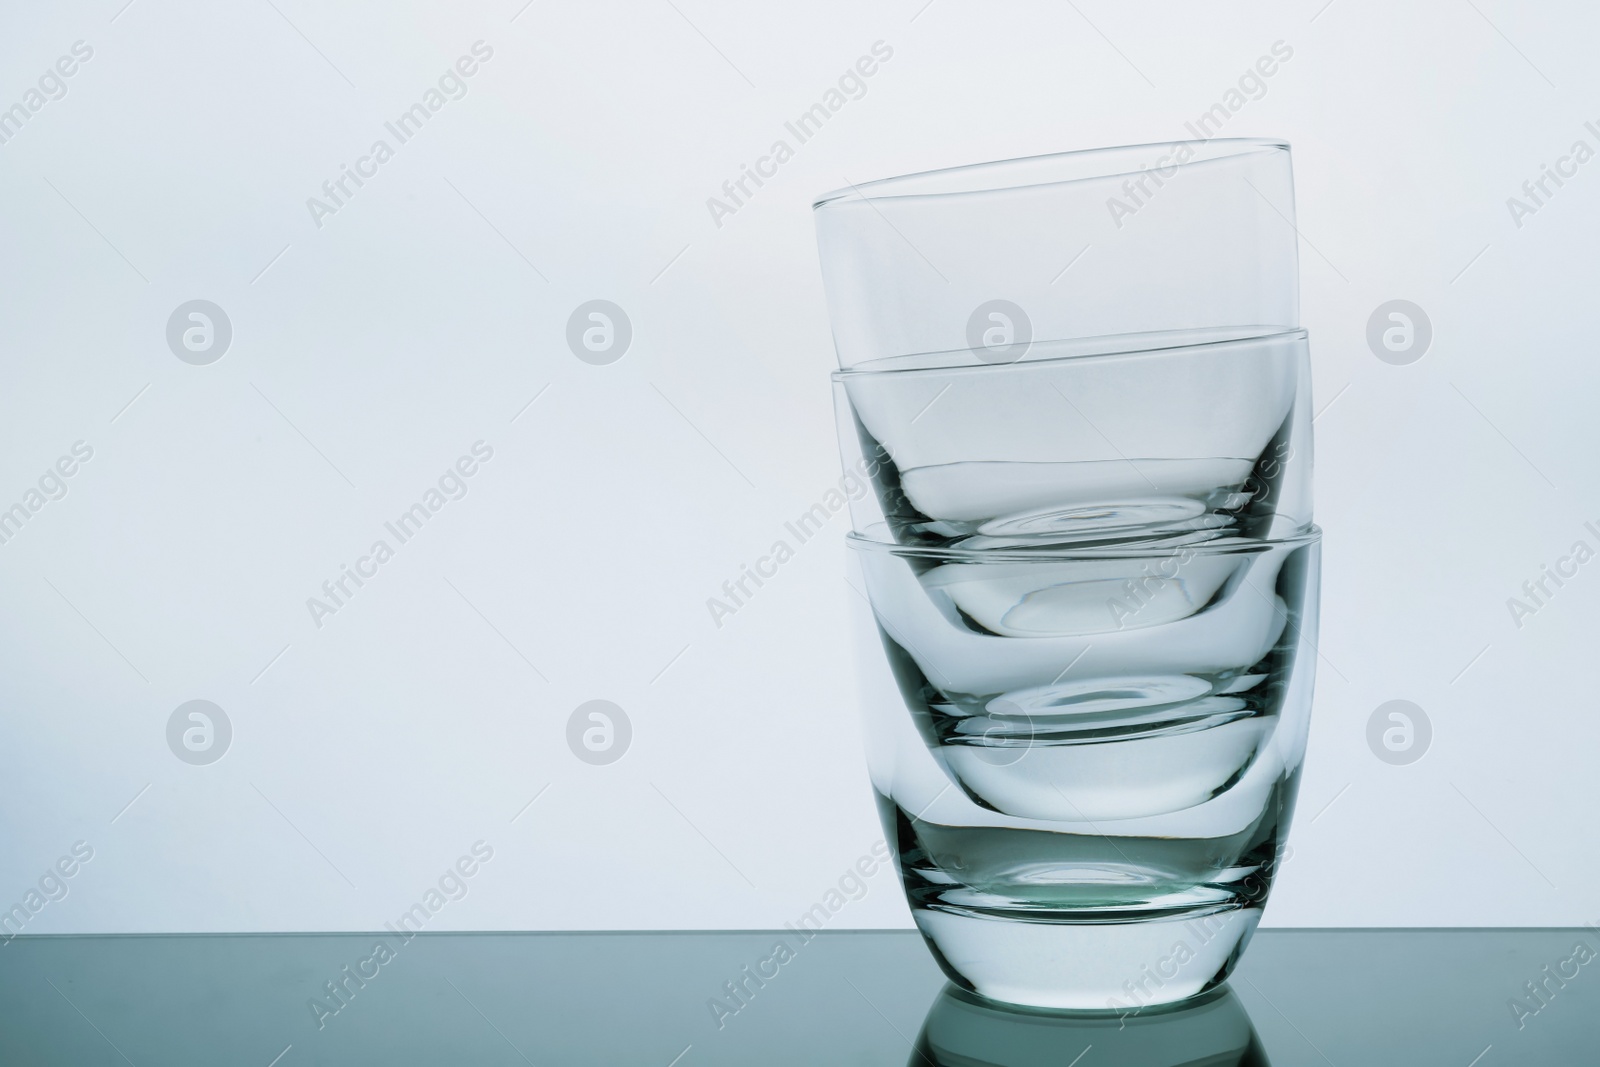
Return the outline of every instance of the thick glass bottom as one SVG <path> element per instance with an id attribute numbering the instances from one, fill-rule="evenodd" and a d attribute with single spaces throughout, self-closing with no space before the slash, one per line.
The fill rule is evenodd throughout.
<path id="1" fill-rule="evenodd" d="M 1259 907 L 1242 907 L 1123 922 L 1031 921 L 992 918 L 946 910 L 915 908 L 913 917 L 940 966 L 955 984 L 990 1000 L 1029 1007 L 1133 1014 L 1146 1008 L 1188 1000 L 1218 985 L 1230 974 L 1261 917 Z"/>
<path id="2" fill-rule="evenodd" d="M 1040 828 L 1012 825 L 950 825 L 919 818 L 880 794 L 880 811 L 894 846 L 913 918 L 943 970 L 957 986 L 992 1000 L 1038 1008 L 1127 1012 L 1182 1001 L 1215 987 L 1228 976 L 1256 928 L 1279 857 L 1279 840 L 1294 782 L 1291 776 L 1269 786 L 1254 817 L 1238 831 L 1187 837 L 1147 826 L 1145 835 L 1119 834 L 1088 826 Z"/>

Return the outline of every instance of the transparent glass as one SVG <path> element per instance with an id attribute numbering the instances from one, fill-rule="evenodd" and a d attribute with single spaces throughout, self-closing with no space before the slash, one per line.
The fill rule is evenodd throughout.
<path id="1" fill-rule="evenodd" d="M 860 184 L 820 198 L 814 212 L 826 295 L 840 367 L 848 370 L 872 361 L 934 353 L 964 353 L 966 362 L 1011 361 L 1037 342 L 1224 328 L 1246 335 L 1278 332 L 1299 326 L 1295 209 L 1289 146 L 1277 141 L 1221 138 L 1065 153 L 935 171 Z"/>
<path id="2" fill-rule="evenodd" d="M 834 374 L 836 411 L 844 466 L 862 476 L 875 491 L 851 499 L 853 527 L 859 532 L 879 528 L 898 543 L 984 548 L 1136 538 L 1204 529 L 1251 537 L 1283 537 L 1306 529 L 1312 521 L 1310 371 L 1304 330 L 1241 338 L 1212 330 L 1036 344 L 1017 362 L 971 365 L 959 353 L 878 360 Z"/>
<path id="3" fill-rule="evenodd" d="M 1305 747 L 1314 673 L 1320 532 L 1314 527 L 1295 538 L 1246 539 L 1202 531 L 1136 545 L 972 550 L 890 544 L 884 537 L 849 536 L 886 659 L 866 666 L 865 734 L 871 779 L 915 921 L 945 972 L 958 986 L 996 1000 L 1044 1008 L 1121 1010 L 1183 1000 L 1223 981 L 1254 930 L 1281 857 Z"/>

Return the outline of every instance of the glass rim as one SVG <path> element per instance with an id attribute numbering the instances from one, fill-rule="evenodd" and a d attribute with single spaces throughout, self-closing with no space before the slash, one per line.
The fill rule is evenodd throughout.
<path id="1" fill-rule="evenodd" d="M 889 374 L 900 375 L 999 372 L 1014 368 L 1043 366 L 1070 361 L 1085 361 L 1191 350 L 1216 350 L 1230 347 L 1308 339 L 1309 333 L 1305 327 L 1262 326 L 1253 327 L 1220 327 L 1030 341 L 1029 351 L 1039 348 L 1080 348 L 1084 351 L 1068 351 L 1037 358 L 1020 357 L 1008 362 L 969 362 L 975 353 L 970 347 L 884 357 L 859 363 L 830 372 L 830 379 L 841 384 L 852 378 Z M 935 359 L 945 357 L 950 361 L 924 366 L 880 366 L 904 360 Z M 1213 331 L 1225 335 L 1203 340 L 1188 339 Z M 1233 333 L 1234 329 L 1260 332 Z"/>
<path id="2" fill-rule="evenodd" d="M 1093 547 L 1060 545 L 979 549 L 925 545 L 908 545 L 871 538 L 853 530 L 846 534 L 846 542 L 856 551 L 875 551 L 951 563 L 1040 563 L 1078 560 L 1156 559 L 1187 555 L 1225 556 L 1257 553 L 1278 548 L 1293 548 L 1321 542 L 1323 529 L 1312 522 L 1297 533 L 1273 538 L 1230 538 L 1177 544 L 1139 541 Z"/>
<path id="3" fill-rule="evenodd" d="M 1071 150 L 924 170 L 850 185 L 824 193 L 811 203 L 814 211 L 836 203 L 897 198 L 972 195 L 1104 179 L 1139 173 L 1137 169 L 1114 167 L 1061 177 L 1045 177 L 971 185 L 970 179 L 987 173 L 998 177 L 1005 171 L 1037 171 L 1071 167 L 1099 158 L 1113 159 L 1117 156 L 1165 148 L 1174 151 L 1185 145 L 1194 151 L 1195 157 L 1173 166 L 1184 167 L 1272 151 L 1292 152 L 1288 140 L 1266 137 L 1233 137 L 1229 138 L 1189 139 Z M 896 191 L 907 186 L 930 185 L 934 188 Z"/>

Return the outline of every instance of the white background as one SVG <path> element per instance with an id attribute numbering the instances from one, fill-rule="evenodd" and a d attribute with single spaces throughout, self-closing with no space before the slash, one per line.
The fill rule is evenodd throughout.
<path id="1" fill-rule="evenodd" d="M 1323 659 L 1293 849 L 1266 917 L 1272 925 L 1568 924 L 1600 918 L 1600 858 L 1583 832 L 1600 800 L 1592 690 L 1600 562 L 1588 565 L 1518 629 L 1505 602 L 1600 520 L 1593 405 L 1600 162 L 1589 164 L 1519 229 L 1505 202 L 1600 119 L 1599 14 L 1577 3 L 1323 1 L 1231 4 L 714 3 L 709 0 L 418 4 L 108 0 L 7 7 L 0 39 L 0 107 L 10 106 L 78 39 L 95 54 L 0 152 L 0 506 L 10 506 L 80 438 L 95 455 L 0 554 L 0 904 L 10 904 L 80 838 L 96 853 L 27 932 L 374 929 L 401 912 L 479 838 L 496 853 L 433 929 L 775 927 L 805 911 L 879 836 L 859 749 L 841 516 L 719 629 L 705 604 L 838 478 L 827 377 L 833 362 L 808 208 L 814 194 L 870 178 L 972 161 L 1176 137 L 1280 39 L 1295 55 L 1223 131 L 1294 143 L 1305 321 L 1315 362 L 1318 518 L 1326 530 Z M 347 606 L 316 628 L 304 603 L 480 439 L 495 457 Z M 748 204 L 717 227 L 705 203 L 881 39 L 894 57 Z M 494 58 L 335 215 L 316 226 L 305 204 L 479 39 Z M 164 739 L 171 711 L 197 697 L 223 706 L 235 732 L 226 757 L 204 768 L 179 762 Z M 1397 297 L 1426 309 L 1436 338 L 1420 363 L 1391 367 L 1366 348 L 1368 315 Z M 617 364 L 588 366 L 565 346 L 568 314 L 596 297 L 625 308 L 635 339 Z M 1367 749 L 1367 717 L 1396 697 L 1425 708 L 1435 737 L 1420 763 L 1389 767 Z M 624 707 L 635 735 L 621 762 L 590 767 L 566 747 L 567 716 L 597 697 Z M 235 337 L 219 363 L 191 367 L 166 347 L 167 316 L 195 297 L 224 307 Z M 906 926 L 899 890 L 882 874 L 835 926 Z"/>

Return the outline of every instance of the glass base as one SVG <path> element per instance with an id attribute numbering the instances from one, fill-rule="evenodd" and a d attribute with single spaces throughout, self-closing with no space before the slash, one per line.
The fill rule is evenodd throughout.
<path id="1" fill-rule="evenodd" d="M 878 803 L 896 853 L 913 918 L 935 958 L 955 985 L 992 1001 L 1043 1009 L 1129 1013 L 1186 1000 L 1217 986 L 1228 977 L 1258 925 L 1276 866 L 1285 855 L 1278 846 L 1295 783 L 1291 774 L 1264 785 L 1232 791 L 1247 820 L 1241 830 L 1183 838 L 1176 822 L 1141 820 L 1141 834 L 1109 834 L 1101 824 L 1051 830 L 998 825 L 953 826 L 919 818 L 880 793 Z M 1213 801 L 1188 828 L 1222 830 L 1226 805 Z"/>
<path id="2" fill-rule="evenodd" d="M 1221 909 L 1198 909 L 1191 914 L 1126 922 L 1030 922 L 930 909 L 915 909 L 914 919 L 938 962 L 954 984 L 990 1000 L 1035 1008 L 1127 1012 L 1188 1000 L 1217 986 L 1230 974 L 1262 915 L 1258 906 Z"/>

